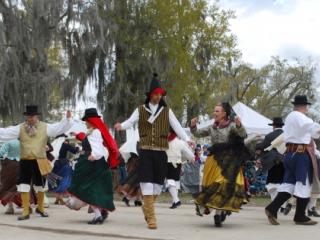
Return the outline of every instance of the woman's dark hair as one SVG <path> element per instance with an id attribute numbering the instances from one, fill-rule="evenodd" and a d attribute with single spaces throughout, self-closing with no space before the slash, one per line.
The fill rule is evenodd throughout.
<path id="1" fill-rule="evenodd" d="M 218 105 L 221 106 L 226 113 L 226 117 L 229 119 L 231 115 L 232 111 L 232 109 L 231 105 L 227 102 L 223 102 Z"/>

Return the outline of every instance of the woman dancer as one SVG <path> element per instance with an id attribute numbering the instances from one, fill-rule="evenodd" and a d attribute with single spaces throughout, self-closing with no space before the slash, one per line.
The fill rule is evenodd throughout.
<path id="1" fill-rule="evenodd" d="M 115 209 L 113 198 L 113 194 L 112 177 L 110 168 L 116 168 L 119 164 L 119 151 L 116 143 L 110 134 L 107 127 L 102 121 L 95 108 L 85 109 L 85 116 L 81 119 L 86 122 L 88 130 L 86 135 L 81 134 L 82 144 L 82 151 L 78 161 L 75 167 L 74 173 L 72 177 L 71 184 L 68 191 L 72 196 L 66 203 L 67 206 L 72 209 L 78 210 L 87 204 L 94 210 L 95 216 L 88 224 L 102 224 L 107 216 L 107 211 L 114 211 Z"/>
<path id="2" fill-rule="evenodd" d="M 62 144 L 60 149 L 58 159 L 54 162 L 54 166 L 52 172 L 49 174 L 48 179 L 49 191 L 54 193 L 56 197 L 55 205 L 64 205 L 63 197 L 67 192 L 67 190 L 71 183 L 71 179 L 73 171 L 71 162 L 70 161 L 67 157 L 67 153 L 76 154 L 79 152 L 79 148 L 71 145 L 68 139 L 65 139 L 65 140 Z M 61 137 L 65 137 L 65 135 Z"/>
<path id="3" fill-rule="evenodd" d="M 245 160 L 249 158 L 250 154 L 244 145 L 244 139 L 246 136 L 246 132 L 241 123 L 239 118 L 236 117 L 233 122 L 231 119 L 232 107 L 227 103 L 222 103 L 215 107 L 214 114 L 214 125 L 201 129 L 197 129 L 197 118 L 191 120 L 191 130 L 193 134 L 199 137 L 203 137 L 210 136 L 212 145 L 210 149 L 210 155 L 205 162 L 204 171 L 204 175 L 202 183 L 202 191 L 195 195 L 195 201 L 197 213 L 199 216 L 210 213 L 211 209 L 216 209 L 214 219 L 216 227 L 221 227 L 223 222 L 228 214 L 232 212 L 238 212 L 245 198 L 244 179 L 241 166 Z"/>

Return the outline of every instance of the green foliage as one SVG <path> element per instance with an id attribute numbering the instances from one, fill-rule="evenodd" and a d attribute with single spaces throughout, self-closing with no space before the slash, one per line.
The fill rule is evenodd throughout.
<path id="1" fill-rule="evenodd" d="M 51 110 L 61 109 L 61 103 L 68 102 L 75 104 L 78 97 L 82 97 L 87 83 L 92 80 L 98 89 L 97 102 L 109 124 L 128 117 L 137 105 L 143 103 L 152 72 L 158 72 L 168 93 L 167 100 L 180 119 L 189 119 L 200 114 L 209 113 L 216 103 L 223 100 L 233 102 L 242 101 L 268 116 L 284 114 L 291 98 L 297 93 L 306 93 L 311 96 L 314 92 L 313 85 L 314 66 L 308 63 L 290 62 L 275 57 L 267 65 L 257 70 L 248 64 L 241 63 L 241 53 L 236 47 L 236 40 L 230 31 L 229 20 L 235 17 L 233 12 L 220 9 L 215 5 L 209 6 L 206 0 L 98 0 L 94 1 L 84 0 L 34 0 L 26 1 L 0 0 L 0 113 L 5 120 L 19 119 L 26 103 L 38 103 L 46 117 Z"/>
<path id="2" fill-rule="evenodd" d="M 240 101 L 256 109 L 263 114 L 269 117 L 284 116 L 291 110 L 291 100 L 298 94 L 306 94 L 314 100 L 314 95 L 316 91 L 315 87 L 316 85 L 314 77 L 315 69 L 315 64 L 311 62 L 303 63 L 297 60 L 289 63 L 287 60 L 277 57 L 273 57 L 269 63 L 259 69 L 256 69 L 247 64 L 240 64 L 236 66 L 229 66 L 229 68 L 220 79 L 218 88 L 220 93 L 217 98 L 223 99 L 224 94 L 226 96 L 226 100 L 233 103 Z"/>
<path id="3" fill-rule="evenodd" d="M 71 76 L 80 80 L 81 90 L 88 77 L 96 77 L 99 86 L 98 101 L 101 108 L 105 110 L 105 116 L 109 122 L 128 117 L 135 107 L 143 102 L 144 94 L 147 89 L 149 80 L 153 72 L 158 72 L 168 92 L 168 101 L 178 116 L 182 117 L 183 111 L 188 108 L 189 116 L 203 112 L 214 89 L 214 85 L 221 68 L 226 65 L 227 60 L 237 58 L 240 54 L 235 48 L 235 39 L 229 31 L 229 19 L 233 17 L 232 12 L 221 10 L 215 6 L 209 8 L 206 1 L 202 0 L 132 1 L 119 0 L 115 1 L 99 1 L 87 5 L 78 16 L 81 27 L 70 34 L 76 43 L 70 42 L 67 46 L 75 55 L 71 57 L 70 68 Z M 92 44 L 92 40 L 96 41 L 97 44 Z"/>

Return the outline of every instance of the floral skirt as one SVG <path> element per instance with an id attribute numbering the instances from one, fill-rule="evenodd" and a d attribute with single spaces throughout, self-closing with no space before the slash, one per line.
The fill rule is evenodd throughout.
<path id="1" fill-rule="evenodd" d="M 222 170 L 213 156 L 209 156 L 205 163 L 204 169 L 204 173 L 202 185 L 202 191 L 199 193 L 194 195 L 195 197 L 195 204 L 202 209 L 207 210 L 211 208 L 216 209 L 235 212 L 239 212 L 241 206 L 245 199 L 245 185 L 243 173 L 241 169 L 235 177 L 236 181 L 234 182 L 229 182 L 222 174 Z"/>

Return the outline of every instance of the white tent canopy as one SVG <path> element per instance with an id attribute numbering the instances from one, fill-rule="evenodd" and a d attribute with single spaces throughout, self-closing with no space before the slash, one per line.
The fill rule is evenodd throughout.
<path id="1" fill-rule="evenodd" d="M 121 146 L 119 150 L 121 154 L 125 161 L 126 163 L 130 157 L 130 153 L 134 153 L 137 155 L 138 155 L 137 150 L 137 143 L 139 140 L 139 133 L 137 128 L 131 128 L 126 130 L 126 137 L 127 141 Z"/>
<path id="2" fill-rule="evenodd" d="M 233 107 L 233 109 L 240 118 L 242 123 L 246 130 L 248 134 L 248 135 L 257 134 L 265 135 L 271 132 L 272 131 L 272 127 L 267 124 L 272 123 L 272 120 L 262 115 L 244 104 L 240 102 L 237 102 Z M 209 126 L 213 124 L 213 120 L 209 120 L 207 121 L 202 123 L 198 125 L 198 129 L 200 129 Z"/>

